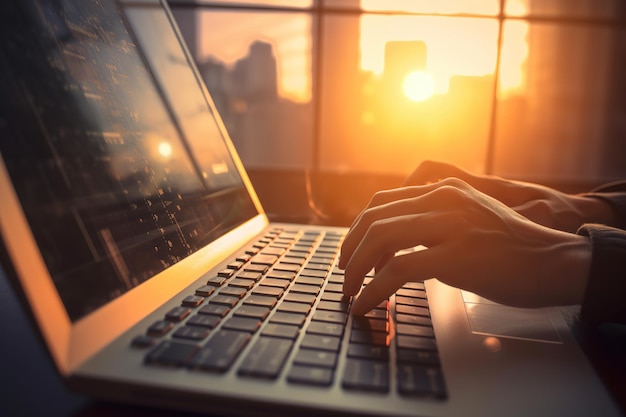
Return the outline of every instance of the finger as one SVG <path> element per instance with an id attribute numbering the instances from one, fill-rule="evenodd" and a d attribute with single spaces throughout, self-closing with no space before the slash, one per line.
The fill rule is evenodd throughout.
<path id="1" fill-rule="evenodd" d="M 345 237 L 341 248 L 338 266 L 345 269 L 354 251 L 363 238 L 365 234 L 373 223 L 385 219 L 411 214 L 418 214 L 431 211 L 440 211 L 458 207 L 463 203 L 459 198 L 465 199 L 465 194 L 471 188 L 464 182 L 455 178 L 449 178 L 440 183 L 421 187 L 408 187 L 389 192 L 392 201 L 366 209 L 360 214 Z"/>
<path id="2" fill-rule="evenodd" d="M 365 211 L 396 201 L 414 197 L 430 191 L 435 187 L 429 187 L 422 189 L 415 187 L 410 187 L 406 186 L 399 188 L 391 189 L 379 191 L 374 194 L 368 203 L 361 212 L 354 220 L 349 228 L 352 229 L 357 224 Z"/>
<path id="3" fill-rule="evenodd" d="M 438 249 L 428 249 L 423 251 L 411 253 L 394 257 L 363 289 L 359 295 L 353 302 L 351 310 L 352 314 L 357 315 L 362 315 L 366 313 L 396 292 L 401 286 L 408 282 L 422 281 L 433 277 L 434 273 L 437 269 L 438 261 Z"/>
<path id="4" fill-rule="evenodd" d="M 345 268 L 344 295 L 355 295 L 359 290 L 364 277 L 379 261 L 385 254 L 398 252 L 400 250 L 422 245 L 429 247 L 434 246 L 449 239 L 455 231 L 455 222 L 449 219 L 450 214 L 455 217 L 455 212 L 434 212 L 405 215 L 379 221 L 372 224 L 358 245 Z"/>

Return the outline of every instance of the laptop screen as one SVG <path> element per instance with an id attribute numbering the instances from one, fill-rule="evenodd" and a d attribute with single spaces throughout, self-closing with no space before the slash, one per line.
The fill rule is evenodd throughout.
<path id="1" fill-rule="evenodd" d="M 2 40 L 0 47 L 0 152 L 51 275 L 71 320 L 75 321 L 145 281 L 258 214 L 186 55 L 169 27 L 168 17 L 160 7 L 137 1 L 133 7 L 110 1 L 86 0 L 35 0 L 10 2 L 3 7 Z"/>

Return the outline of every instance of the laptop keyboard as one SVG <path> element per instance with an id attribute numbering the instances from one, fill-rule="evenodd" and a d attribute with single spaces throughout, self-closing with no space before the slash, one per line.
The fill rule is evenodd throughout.
<path id="1" fill-rule="evenodd" d="M 330 387 L 337 382 L 346 390 L 389 392 L 393 385 L 400 395 L 445 398 L 446 391 L 423 283 L 407 283 L 395 293 L 395 310 L 392 318 L 388 301 L 383 302 L 363 317 L 349 317 L 351 299 L 342 295 L 344 273 L 335 267 L 336 257 L 343 235 L 335 232 L 307 230 L 273 229 L 214 276 L 183 299 L 181 305 L 172 309 L 133 340 L 133 347 L 146 349 L 145 362 L 147 366 L 186 367 L 193 371 L 226 373 L 236 366 L 236 372 L 241 378 L 284 379 L 289 383 Z M 364 285 L 372 278 L 366 277 Z"/>

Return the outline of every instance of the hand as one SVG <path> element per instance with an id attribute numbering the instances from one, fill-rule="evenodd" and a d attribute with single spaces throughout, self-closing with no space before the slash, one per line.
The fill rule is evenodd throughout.
<path id="1" fill-rule="evenodd" d="M 609 205 L 603 200 L 576 195 L 571 195 L 543 186 L 531 183 L 509 180 L 494 176 L 472 174 L 457 167 L 449 164 L 439 162 L 425 161 L 407 178 L 406 185 L 421 185 L 436 182 L 449 177 L 459 178 L 476 189 L 500 201 L 529 219 L 548 227 L 565 231 L 574 232 L 582 225 L 589 222 L 609 224 L 613 222 L 613 212 Z"/>
<path id="2" fill-rule="evenodd" d="M 406 187 L 377 193 L 364 211 L 358 216 L 343 242 L 339 266 L 345 269 L 344 294 L 356 295 L 361 288 L 364 276 L 374 267 L 378 266 L 374 279 L 364 288 L 352 307 L 353 314 L 364 314 L 392 294 L 406 282 L 423 280 L 434 277 L 450 285 L 468 290 L 500 303 L 517 306 L 532 307 L 580 303 L 585 289 L 591 254 L 590 242 L 585 237 L 548 228 L 531 221 L 497 200 L 475 189 L 459 179 L 447 179 L 441 182 L 423 186 Z M 402 254 L 396 252 L 423 244 L 428 249 Z"/>

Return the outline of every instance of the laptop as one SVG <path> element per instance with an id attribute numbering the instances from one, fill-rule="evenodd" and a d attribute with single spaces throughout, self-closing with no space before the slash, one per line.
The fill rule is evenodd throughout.
<path id="1" fill-rule="evenodd" d="M 335 262 L 346 228 L 269 223 L 164 0 L 22 0 L 2 5 L 0 64 L 0 169 L 2 264 L 22 296 L 60 375 L 72 390 L 111 401 L 223 415 L 459 416 L 617 415 L 621 414 L 578 346 L 559 309 L 522 310 L 502 306 L 434 280 L 409 283 L 363 318 L 350 316 L 350 300 L 342 296 L 343 274 Z"/>

